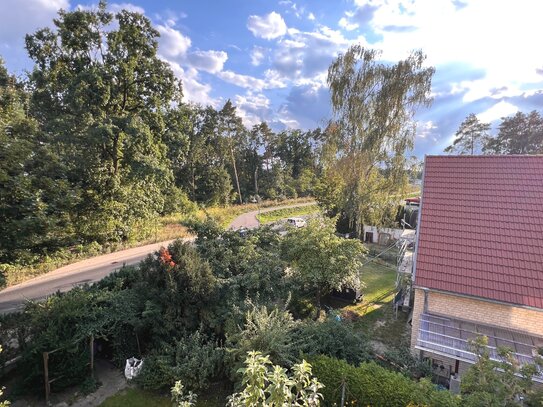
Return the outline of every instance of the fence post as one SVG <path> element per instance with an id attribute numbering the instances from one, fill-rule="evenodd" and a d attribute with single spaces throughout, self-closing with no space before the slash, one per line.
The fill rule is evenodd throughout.
<path id="1" fill-rule="evenodd" d="M 341 398 L 340 407 L 344 407 L 345 399 L 345 389 L 346 385 L 345 383 L 345 379 L 343 379 L 342 382 L 342 387 Z"/>
<path id="2" fill-rule="evenodd" d="M 49 375 L 48 368 L 48 364 L 49 352 L 43 352 L 44 373 L 45 394 L 45 397 L 46 405 L 49 405 L 50 389 Z"/>

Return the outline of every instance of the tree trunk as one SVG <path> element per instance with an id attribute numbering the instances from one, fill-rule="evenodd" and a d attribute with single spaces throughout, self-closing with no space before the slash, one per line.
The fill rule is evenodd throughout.
<path id="1" fill-rule="evenodd" d="M 233 148 L 231 146 L 230 148 L 231 156 L 232 160 L 235 177 L 240 204 L 243 204 L 243 202 L 240 187 L 238 175 L 237 168 L 235 160 Z"/>
<path id="2" fill-rule="evenodd" d="M 258 195 L 259 195 L 258 184 L 258 167 L 256 167 L 255 170 L 254 176 L 254 180 L 255 194 Z"/>
<path id="3" fill-rule="evenodd" d="M 315 301 L 316 305 L 315 303 L 317 310 L 316 308 L 316 313 L 315 320 L 318 320 L 320 316 L 321 308 L 321 289 L 319 288 L 317 288 Z"/>

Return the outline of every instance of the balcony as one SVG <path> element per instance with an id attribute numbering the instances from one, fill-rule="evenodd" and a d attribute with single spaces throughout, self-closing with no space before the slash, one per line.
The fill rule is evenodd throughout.
<path id="1" fill-rule="evenodd" d="M 514 356 L 520 364 L 534 363 L 537 349 L 543 346 L 543 338 L 528 335 L 518 332 L 460 320 L 429 314 L 422 314 L 420 318 L 420 326 L 416 345 L 417 349 L 435 353 L 470 363 L 476 362 L 476 355 L 469 350 L 468 341 L 484 335 L 488 338 L 488 347 L 491 359 L 500 361 L 497 350 L 498 347 L 507 347 L 512 350 Z M 543 372 L 541 368 L 538 375 L 533 378 L 539 382 L 543 382 Z"/>

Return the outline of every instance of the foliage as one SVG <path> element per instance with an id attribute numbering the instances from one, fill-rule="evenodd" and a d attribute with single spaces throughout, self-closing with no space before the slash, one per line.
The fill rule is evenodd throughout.
<path id="1" fill-rule="evenodd" d="M 355 330 L 353 324 L 347 321 L 338 321 L 334 318 L 329 317 L 324 321 L 307 321 L 300 324 L 294 337 L 299 344 L 299 350 L 305 355 L 324 355 L 343 360 L 355 365 L 361 362 L 370 360 L 372 356 L 372 351 L 367 337 L 359 331 Z"/>
<path id="2" fill-rule="evenodd" d="M 460 399 L 447 391 L 438 390 L 426 379 L 417 382 L 406 377 L 400 373 L 392 372 L 374 363 L 363 363 L 356 367 L 344 361 L 324 356 L 319 356 L 308 359 L 313 367 L 313 372 L 325 386 L 322 392 L 326 405 L 331 406 L 340 402 L 343 383 L 345 383 L 345 405 L 400 407 L 404 407 L 411 403 L 423 406 L 448 407 L 455 407 L 460 406 Z"/>
<path id="3" fill-rule="evenodd" d="M 10 402 L 6 400 L 2 401 L 0 399 L 0 407 L 7 407 L 11 404 Z M 1 398 L 5 389 L 5 387 L 0 387 L 0 396 Z M 2 353 L 2 346 L 0 346 L 0 353 Z"/>
<path id="4" fill-rule="evenodd" d="M 464 120 L 455 134 L 455 138 L 452 145 L 448 146 L 444 151 L 447 153 L 468 154 L 472 155 L 481 151 L 482 147 L 487 141 L 489 136 L 488 132 L 490 128 L 490 123 L 483 123 L 478 119 L 476 115 L 472 113 L 467 116 L 465 120 Z"/>
<path id="5" fill-rule="evenodd" d="M 499 361 L 492 359 L 488 345 L 488 339 L 485 335 L 469 341 L 470 349 L 477 356 L 477 360 L 462 377 L 461 386 L 462 395 L 466 406 L 516 406 L 521 405 L 518 401 L 519 396 L 532 393 L 532 377 L 537 371 L 537 366 L 529 364 L 520 365 L 513 354 L 512 349 L 500 347 L 496 350 Z M 542 358 L 537 358 L 536 362 L 543 366 Z"/>
<path id="6" fill-rule="evenodd" d="M 170 398 L 159 396 L 139 389 L 129 388 L 121 392 L 120 392 L 115 395 L 108 398 L 99 406 L 102 407 L 124 407 L 128 406 L 133 407 L 146 407 L 150 406 L 163 407 L 171 407 L 172 405 Z"/>
<path id="7" fill-rule="evenodd" d="M 408 345 L 404 345 L 386 352 L 385 353 L 384 357 L 387 363 L 385 367 L 392 367 L 396 370 L 409 377 L 416 379 L 423 377 L 431 377 L 432 369 L 429 363 L 418 358 L 413 355 Z"/>
<path id="8" fill-rule="evenodd" d="M 337 120 L 325 130 L 326 148 L 323 183 L 329 184 L 319 187 L 318 200 L 330 208 L 333 201 L 333 211 L 345 213 L 359 234 L 364 223 L 383 225 L 387 223 L 386 211 L 394 202 L 393 196 L 401 192 L 407 181 L 405 152 L 413 146 L 415 130 L 413 117 L 418 106 L 429 104 L 431 84 L 434 68 L 424 68 L 425 55 L 420 51 L 412 52 L 406 59 L 394 64 L 378 62 L 379 52 L 354 45 L 336 59 L 329 68 L 327 81 L 331 91 L 331 104 Z M 333 181 L 341 178 L 341 190 Z"/>
<path id="9" fill-rule="evenodd" d="M 176 407 L 193 407 L 196 403 L 197 395 L 190 391 L 185 395 L 184 385 L 180 381 L 176 381 L 174 386 L 171 389 L 172 401 Z"/>
<path id="10" fill-rule="evenodd" d="M 217 377 L 222 372 L 223 352 L 216 342 L 205 337 L 200 331 L 196 332 L 182 338 L 171 345 L 166 343 L 160 348 L 152 352 L 145 360 L 141 374 L 137 378 L 138 383 L 146 390 L 160 390 L 173 385 L 177 381 L 184 382 L 191 390 L 202 390 L 208 387 L 210 379 Z"/>
<path id="11" fill-rule="evenodd" d="M 273 365 L 268 356 L 264 356 L 259 352 L 249 352 L 245 363 L 246 367 L 239 370 L 243 375 L 242 382 L 243 390 L 232 395 L 228 401 L 228 407 L 255 407 L 263 405 L 277 407 L 288 405 L 319 406 L 322 397 L 319 391 L 323 386 L 312 374 L 311 365 L 304 360 L 300 363 L 293 366 L 289 377 L 287 370 L 279 366 Z"/>
<path id="12" fill-rule="evenodd" d="M 309 221 L 306 227 L 293 230 L 289 232 L 282 242 L 283 252 L 285 259 L 290 262 L 293 276 L 299 283 L 308 287 L 313 292 L 317 309 L 317 317 L 320 312 L 321 298 L 330 293 L 334 288 L 339 290 L 345 287 L 354 287 L 360 283 L 359 276 L 363 256 L 365 252 L 363 245 L 357 240 L 340 238 L 335 233 L 335 223 L 333 219 L 317 218 Z"/>
<path id="13" fill-rule="evenodd" d="M 289 312 L 275 308 L 269 311 L 265 305 L 261 307 L 254 307 L 246 313 L 246 318 L 244 326 L 235 334 L 228 336 L 227 341 L 227 345 L 230 355 L 230 362 L 232 366 L 233 378 L 240 367 L 240 365 L 248 353 L 252 350 L 258 351 L 268 356 L 273 363 L 283 366 L 291 366 L 298 356 L 300 343 L 294 339 L 294 331 L 299 324 L 295 321 Z"/>
<path id="14" fill-rule="evenodd" d="M 535 110 L 527 114 L 522 112 L 517 112 L 514 116 L 503 118 L 499 126 L 499 131 L 496 137 L 489 138 L 483 147 L 483 152 L 490 154 L 539 154 L 543 153 L 543 118 L 541 114 Z"/>

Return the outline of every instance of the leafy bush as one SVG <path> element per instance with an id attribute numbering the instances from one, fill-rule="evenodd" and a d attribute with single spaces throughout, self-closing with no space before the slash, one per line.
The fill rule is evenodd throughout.
<path id="1" fill-rule="evenodd" d="M 319 356 L 308 359 L 313 367 L 313 373 L 325 386 L 322 392 L 325 405 L 330 406 L 340 402 L 343 381 L 346 387 L 346 405 L 396 407 L 404 407 L 411 403 L 418 405 L 442 407 L 460 407 L 460 398 L 447 391 L 437 390 L 429 380 L 425 379 L 418 382 L 410 379 L 401 374 L 386 369 L 372 362 L 368 363 L 362 363 L 358 368 L 343 361 L 325 356 Z"/>
<path id="2" fill-rule="evenodd" d="M 296 335 L 297 342 L 300 343 L 300 351 L 307 355 L 324 355 L 344 360 L 353 364 L 357 364 L 361 362 L 370 360 L 371 356 L 371 349 L 366 338 L 358 332 L 355 331 L 351 323 L 328 318 L 324 322 L 314 321 L 308 321 L 301 325 Z"/>
<path id="3" fill-rule="evenodd" d="M 429 363 L 418 358 L 413 355 L 410 349 L 407 345 L 404 345 L 399 348 L 387 351 L 384 356 L 386 360 L 385 362 L 380 361 L 384 366 L 398 371 L 409 377 L 416 379 L 423 377 L 429 377 L 432 373 L 432 369 Z"/>
<path id="4" fill-rule="evenodd" d="M 300 344 L 294 340 L 294 330 L 298 324 L 289 312 L 275 308 L 270 311 L 264 306 L 260 307 L 253 307 L 253 309 L 247 312 L 245 325 L 235 334 L 227 338 L 227 345 L 230 354 L 229 361 L 231 369 L 231 375 L 234 379 L 238 370 L 241 366 L 249 351 L 258 351 L 268 355 L 272 362 L 284 366 L 290 366 L 295 362 Z"/>
<path id="5" fill-rule="evenodd" d="M 137 378 L 138 383 L 145 389 L 152 390 L 159 390 L 170 387 L 180 380 L 191 390 L 201 390 L 207 388 L 210 380 L 218 376 L 222 371 L 224 352 L 214 341 L 210 341 L 197 330 L 196 332 L 179 340 L 173 345 L 166 344 L 158 351 L 154 352 L 145 360 L 141 374 Z"/>

